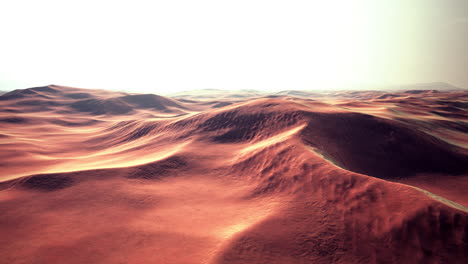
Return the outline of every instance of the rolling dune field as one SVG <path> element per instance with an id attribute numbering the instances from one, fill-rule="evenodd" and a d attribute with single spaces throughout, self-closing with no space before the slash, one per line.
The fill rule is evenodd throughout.
<path id="1" fill-rule="evenodd" d="M 468 263 L 468 91 L 409 90 L 405 91 L 353 91 L 314 93 L 288 91 L 272 94 L 242 91 L 213 96 L 186 93 L 171 97 L 51 85 L 12 91 L 0 96 L 0 263 L 223 263 Z"/>

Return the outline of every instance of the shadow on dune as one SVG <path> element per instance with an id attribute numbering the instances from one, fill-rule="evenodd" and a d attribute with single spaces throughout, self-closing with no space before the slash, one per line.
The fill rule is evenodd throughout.
<path id="1" fill-rule="evenodd" d="M 103 100 L 95 99 L 88 99 L 86 100 L 78 101 L 71 104 L 70 103 L 70 107 L 76 110 L 76 111 L 89 113 L 93 115 L 114 114 L 125 114 L 131 112 L 132 108 L 125 103 L 117 99 L 107 99 Z"/>
<path id="2" fill-rule="evenodd" d="M 73 178 L 64 173 L 60 173 L 56 174 L 42 174 L 30 176 L 21 181 L 21 186 L 29 189 L 33 189 L 43 191 L 53 191 L 62 189 L 70 187 L 74 184 Z"/>
<path id="3" fill-rule="evenodd" d="M 123 177 L 131 179 L 159 180 L 168 177 L 176 176 L 182 171 L 186 169 L 193 169 L 186 158 L 182 156 L 171 156 L 162 160 L 132 167 L 120 168 L 100 169 L 79 171 L 60 173 L 54 173 L 31 175 L 7 181 L 0 182 L 0 190 L 11 188 L 23 188 L 41 191 L 55 191 L 71 187 L 85 180 L 101 180 L 118 177 Z"/>
<path id="4" fill-rule="evenodd" d="M 169 107 L 173 107 L 183 109 L 184 107 L 175 101 L 171 99 L 156 95 L 152 94 L 139 94 L 137 95 L 130 95 L 119 97 L 119 99 L 131 105 L 136 108 L 147 108 L 165 111 L 170 111 Z"/>
<path id="5" fill-rule="evenodd" d="M 147 164 L 135 167 L 135 169 L 126 177 L 133 179 L 159 179 L 173 175 L 177 174 L 177 170 L 182 170 L 180 169 L 188 168 L 188 164 L 185 158 L 178 156 L 171 156 L 171 157 L 152 163 Z"/>
<path id="6" fill-rule="evenodd" d="M 423 172 L 457 175 L 468 172 L 468 158 L 464 155 L 459 153 L 455 147 L 414 128 L 398 122 L 364 114 L 354 113 L 327 114 L 321 113 L 307 113 L 310 121 L 307 127 L 303 130 L 302 135 L 303 141 L 312 146 L 323 155 L 338 165 L 351 171 L 381 178 L 394 178 L 408 177 Z"/>

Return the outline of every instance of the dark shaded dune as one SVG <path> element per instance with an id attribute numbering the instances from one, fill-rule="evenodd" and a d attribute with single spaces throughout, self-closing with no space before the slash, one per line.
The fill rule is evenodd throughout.
<path id="1" fill-rule="evenodd" d="M 7 181 L 0 182 L 0 191 L 9 188 L 19 188 L 50 192 L 72 187 L 82 182 L 89 180 L 104 180 L 112 178 L 120 177 L 132 179 L 151 179 L 155 180 L 176 175 L 186 169 L 194 167 L 190 164 L 189 159 L 183 156 L 170 156 L 170 157 L 154 162 L 131 167 L 121 168 L 98 169 L 58 173 L 52 173 L 32 175 L 19 178 Z"/>
<path id="2" fill-rule="evenodd" d="M 184 103 L 198 103 L 198 101 L 187 99 L 182 98 L 178 98 L 174 100 Z"/>
<path id="3" fill-rule="evenodd" d="M 216 108 L 220 108 L 226 106 L 234 104 L 231 102 L 221 102 L 216 104 L 215 104 L 211 107 Z"/>
<path id="4" fill-rule="evenodd" d="M 55 94 L 63 92 L 59 89 L 59 87 L 58 86 L 50 85 L 49 86 L 37 87 L 29 88 L 29 90 L 33 90 L 33 91 L 49 93 Z"/>
<path id="5" fill-rule="evenodd" d="M 200 104 L 201 105 L 211 105 L 221 102 L 219 101 L 209 101 L 205 102 L 201 101 Z"/>
<path id="6" fill-rule="evenodd" d="M 339 98 L 351 98 L 361 100 L 369 100 L 381 95 L 385 93 L 381 91 L 367 90 L 369 91 L 343 91 L 331 92 L 327 94 L 329 96 Z"/>
<path id="7" fill-rule="evenodd" d="M 132 120 L 130 121 L 124 121 L 118 122 L 104 129 L 100 133 L 93 137 L 84 141 L 83 144 L 86 144 L 88 146 L 93 146 L 93 148 L 100 149 L 106 148 L 109 146 L 117 146 L 117 145 L 125 142 L 129 142 L 132 138 L 136 139 L 148 134 L 149 131 L 138 129 L 143 126 L 137 121 Z"/>
<path id="8" fill-rule="evenodd" d="M 64 104 L 57 102 L 49 100 L 23 100 L 15 102 L 15 106 L 54 106 L 60 106 Z"/>
<path id="9" fill-rule="evenodd" d="M 172 156 L 165 159 L 155 162 L 135 167 L 133 171 L 129 173 L 126 177 L 133 179 L 140 179 L 155 180 L 170 176 L 176 175 L 177 171 L 183 169 L 187 169 L 189 165 L 187 159 L 181 156 Z"/>
<path id="10" fill-rule="evenodd" d="M 62 189 L 73 186 L 74 182 L 73 178 L 68 175 L 64 173 L 59 174 L 43 174 L 35 175 L 27 177 L 21 182 L 21 186 L 25 188 L 43 191 L 53 191 Z"/>
<path id="11" fill-rule="evenodd" d="M 153 115 L 149 117 L 154 118 L 169 119 L 179 117 L 187 115 L 189 113 L 183 112 L 176 113 L 178 112 L 177 110 L 177 112 L 170 116 L 162 115 Z"/>
<path id="12" fill-rule="evenodd" d="M 0 101 L 7 100 L 13 100 L 20 99 L 28 97 L 29 98 L 34 97 L 38 98 L 51 99 L 53 95 L 60 93 L 61 93 L 61 91 L 57 89 L 47 86 L 43 86 L 45 87 L 36 87 L 24 89 L 17 89 L 7 93 L 0 95 Z"/>
<path id="13" fill-rule="evenodd" d="M 261 98 L 267 98 L 274 99 L 284 97 L 284 95 L 267 95 L 269 96 L 264 96 Z"/>
<path id="14" fill-rule="evenodd" d="M 7 117 L 5 118 L 0 118 L 0 123 L 20 124 L 26 124 L 31 122 L 31 120 L 26 118 L 20 117 Z"/>
<path id="15" fill-rule="evenodd" d="M 440 120 L 436 120 L 429 123 L 434 124 L 437 126 L 452 130 L 459 131 L 457 132 L 467 133 L 468 135 L 468 122 L 458 121 L 450 121 Z"/>
<path id="16" fill-rule="evenodd" d="M 91 126 L 96 124 L 104 122 L 102 121 L 93 119 L 89 119 L 73 121 L 64 120 L 56 119 L 50 119 L 49 122 L 55 124 L 66 127 L 71 127 L 90 126 Z"/>
<path id="17" fill-rule="evenodd" d="M 0 95 L 0 101 L 12 100 L 24 98 L 25 96 L 24 94 L 14 93 L 12 95 L 11 91 L 10 93 L 7 93 Z"/>
<path id="18" fill-rule="evenodd" d="M 17 101 L 7 105 L 5 109 L 0 109 L 0 112 L 13 113 L 19 114 L 28 113 L 42 112 L 55 110 L 56 105 L 55 107 L 54 103 L 48 104 L 46 103 L 44 104 L 36 102 L 27 102 L 26 105 L 17 105 Z"/>
<path id="19" fill-rule="evenodd" d="M 285 91 L 281 91 L 276 93 L 274 96 L 283 96 L 288 95 L 286 96 L 304 97 L 320 97 L 324 96 L 318 93 L 314 93 L 305 91 L 295 90 L 287 90 Z"/>
<path id="20" fill-rule="evenodd" d="M 273 107 L 271 106 L 276 106 L 280 105 L 280 103 L 274 102 L 270 103 L 268 103 L 261 105 L 262 108 Z"/>
<path id="21" fill-rule="evenodd" d="M 14 100 L 24 98 L 27 96 L 35 95 L 39 95 L 37 93 L 33 91 L 23 90 L 16 90 L 0 95 L 0 101 L 10 100 Z"/>
<path id="22" fill-rule="evenodd" d="M 233 98 L 248 98 L 257 96 L 258 95 L 252 94 L 243 94 L 237 93 L 239 94 L 233 93 L 235 94 L 230 94 L 226 97 Z"/>
<path id="23" fill-rule="evenodd" d="M 424 116 L 428 116 L 432 114 L 428 113 L 425 109 L 420 109 L 416 107 L 408 107 L 404 108 L 402 107 L 398 107 L 396 108 L 389 108 L 389 110 L 393 113 L 400 113 L 408 115 Z M 399 117 L 394 117 L 393 119 L 395 120 L 399 120 L 401 118 Z M 409 118 L 407 119 L 412 119 L 410 118 Z"/>
<path id="24" fill-rule="evenodd" d="M 54 111 L 56 114 L 65 115 L 72 115 L 77 113 L 77 111 L 75 109 L 71 108 L 64 108 L 60 109 L 54 109 Z"/>
<path id="25" fill-rule="evenodd" d="M 379 250 L 378 255 L 380 259 L 394 259 L 398 258 L 407 263 L 465 263 L 468 258 L 468 215 L 464 212 L 458 211 L 439 204 L 434 204 L 418 212 L 410 218 L 405 221 L 402 225 L 394 228 L 388 233 L 378 239 L 383 240 L 396 241 L 389 246 L 390 247 Z M 364 252 L 369 245 L 364 244 L 359 244 Z M 413 253 L 418 252 L 418 254 Z"/>
<path id="26" fill-rule="evenodd" d="M 95 179 L 104 180 L 113 177 L 121 176 L 121 175 L 129 172 L 127 168 L 113 168 L 111 169 L 98 169 L 78 171 L 58 173 L 37 174 L 14 179 L 2 182 L 0 182 L 0 190 L 12 188 L 18 188 L 50 192 L 72 187 L 86 180 Z"/>
<path id="27" fill-rule="evenodd" d="M 239 90 L 233 90 L 211 89 L 201 89 L 199 90 L 195 90 L 180 92 L 171 95 L 172 98 L 183 99 L 192 99 L 197 100 L 201 99 L 206 100 L 223 98 L 227 99 L 228 98 L 230 99 L 239 98 L 237 99 L 255 98 L 260 96 L 265 93 L 255 90 L 247 90 L 243 89 Z"/>
<path id="28" fill-rule="evenodd" d="M 143 124 L 137 127 L 128 133 L 126 133 L 118 143 L 122 143 L 136 140 L 145 136 L 152 133 L 156 132 L 156 130 L 161 126 L 157 123 L 146 123 L 148 124 Z"/>
<path id="29" fill-rule="evenodd" d="M 81 92 L 77 93 L 70 93 L 64 94 L 64 97 L 74 99 L 83 99 L 92 98 L 93 96 L 89 93 L 84 93 Z"/>
<path id="30" fill-rule="evenodd" d="M 373 100 L 374 102 L 385 103 L 391 103 L 396 104 L 396 105 L 405 107 L 409 106 L 426 107 L 429 102 L 422 100 L 418 98 L 407 98 L 401 99 L 403 98 L 395 97 L 397 98 L 381 99 L 377 99 Z"/>
<path id="31" fill-rule="evenodd" d="M 219 101 L 217 100 L 213 101 L 209 100 L 211 101 L 202 101 L 198 102 L 198 104 L 203 105 L 211 105 L 213 109 L 214 108 L 218 108 L 229 105 L 235 104 L 241 102 L 243 102 L 243 100 L 235 100 Z"/>
<path id="32" fill-rule="evenodd" d="M 442 111 L 451 112 L 465 112 L 466 110 L 451 106 L 437 106 L 439 107 L 434 107 L 437 109 Z"/>
<path id="33" fill-rule="evenodd" d="M 125 114 L 130 112 L 134 109 L 124 102 L 117 99 L 111 98 L 113 99 L 98 100 L 100 99 L 90 99 L 78 101 L 71 104 L 69 106 L 77 111 L 89 113 L 94 115 L 111 114 Z"/>
<path id="34" fill-rule="evenodd" d="M 406 124 L 411 125 L 415 125 L 422 128 L 430 131 L 435 129 L 442 128 L 456 131 L 464 133 L 468 133 L 468 123 L 466 122 L 460 121 L 438 120 L 425 121 L 423 120 L 408 118 L 395 118 L 395 120 L 406 123 Z"/>
<path id="35" fill-rule="evenodd" d="M 261 102 L 251 105 L 245 105 L 235 108 L 222 109 L 214 114 L 207 112 L 200 113 L 184 119 L 165 125 L 163 132 L 178 131 L 179 139 L 187 137 L 194 134 L 202 136 L 202 138 L 218 143 L 237 143 L 264 139 L 269 137 L 296 123 L 300 118 L 298 112 L 290 109 L 284 110 L 283 106 L 296 106 L 295 103 L 286 102 L 280 103 L 273 100 L 262 100 Z"/>
<path id="36" fill-rule="evenodd" d="M 457 152 L 454 147 L 416 129 L 398 122 L 358 113 L 340 113 L 336 114 L 314 113 L 306 113 L 310 119 L 308 126 L 302 131 L 301 136 L 304 141 L 315 148 L 323 155 L 338 165 L 351 171 L 381 178 L 395 178 L 406 177 L 424 172 L 456 175 L 468 172 L 468 158 Z"/>
<path id="37" fill-rule="evenodd" d="M 162 129 L 161 133 L 173 133 L 177 131 L 179 136 L 173 139 L 181 139 L 186 138 L 197 133 L 197 131 L 203 122 L 208 117 L 204 114 L 197 114 L 187 118 L 169 123 L 170 124 L 165 124 L 163 129 Z"/>
<path id="38" fill-rule="evenodd" d="M 165 97 L 152 94 L 139 94 L 137 95 L 130 95 L 119 97 L 117 98 L 120 100 L 131 105 L 136 108 L 150 108 L 158 110 L 170 111 L 169 107 L 173 107 L 182 109 L 186 108 L 175 101 L 171 99 Z"/>
<path id="39" fill-rule="evenodd" d="M 219 97 L 220 96 L 216 96 L 212 95 L 214 96 L 204 95 L 192 95 L 188 97 L 195 99 L 201 99 L 199 100 L 206 99 L 214 99 Z M 179 99 L 180 97 L 178 96 L 173 97 Z"/>
<path id="40" fill-rule="evenodd" d="M 468 109 L 468 102 L 452 101 L 441 100 L 437 100 L 436 103 L 450 107 L 462 108 L 463 109 Z"/>
<path id="41" fill-rule="evenodd" d="M 137 124 L 138 122 L 139 121 L 131 120 L 127 120 L 125 121 L 120 121 L 116 123 L 114 123 L 110 126 L 104 129 L 104 131 L 114 131 L 116 129 L 123 128 L 133 124 Z"/>
<path id="42" fill-rule="evenodd" d="M 375 98 L 378 99 L 386 99 L 393 98 L 402 97 L 405 95 L 395 94 L 385 94 L 381 95 Z"/>
<path id="43" fill-rule="evenodd" d="M 216 134 L 213 138 L 213 141 L 219 143 L 230 143 L 253 140 L 254 138 L 259 139 L 265 138 L 273 134 L 286 127 L 293 125 L 299 120 L 300 116 L 297 112 L 278 112 L 272 112 L 250 111 L 241 112 L 237 109 L 233 109 L 221 113 L 209 118 L 198 126 L 199 132 L 225 131 Z"/>
<path id="44" fill-rule="evenodd" d="M 429 112 L 439 116 L 451 118 L 460 119 L 468 119 L 468 113 L 463 112 L 459 112 L 455 113 L 454 112 L 438 111 L 431 111 Z"/>
<path id="45" fill-rule="evenodd" d="M 403 205 L 397 210 L 403 212 L 399 221 L 389 222 L 389 216 L 397 217 L 395 212 L 390 209 L 403 201 L 383 200 L 377 197 L 367 205 L 371 208 L 381 203 L 389 215 L 371 211 L 362 204 L 359 208 L 354 207 L 344 213 L 344 219 L 355 219 L 353 222 L 349 221 L 345 223 L 345 232 L 354 242 L 352 246 L 354 255 L 367 259 L 366 263 L 465 263 L 468 258 L 468 214 L 433 200 L 421 201 L 422 197 L 414 196 L 412 202 L 415 209 Z M 379 193 L 374 191 L 374 195 Z"/>
<path id="46" fill-rule="evenodd" d="M 353 102 L 348 102 L 336 104 L 342 107 L 367 107 L 372 106 L 367 103 L 363 102 L 351 101 Z"/>
<path id="47" fill-rule="evenodd" d="M 32 88 L 27 88 L 25 89 L 18 89 L 11 92 L 12 93 L 18 94 L 31 95 L 35 95 L 40 94 Z"/>
<path id="48" fill-rule="evenodd" d="M 9 108 L 2 108 L 1 110 L 0 108 L 0 112 L 11 113 L 22 113 L 26 111 L 22 110 Z"/>
<path id="49" fill-rule="evenodd" d="M 452 130 L 459 131 L 457 132 L 467 133 L 468 135 L 468 124 L 467 122 L 459 121 L 452 121 L 438 120 L 437 120 L 430 122 L 438 126 Z"/>
<path id="50" fill-rule="evenodd" d="M 117 142 L 123 142 L 124 140 L 120 139 L 121 135 L 118 134 L 118 132 L 109 132 L 111 133 L 100 134 L 92 138 L 84 140 L 82 143 L 89 147 L 86 147 L 93 150 L 99 150 L 106 149 L 109 145 L 116 146 L 120 143 Z"/>
<path id="51" fill-rule="evenodd" d="M 119 122 L 105 129 L 99 134 L 94 137 L 83 142 L 85 144 L 89 146 L 93 146 L 94 148 L 99 149 L 105 148 L 109 146 L 115 146 L 137 140 L 148 135 L 152 135 L 161 131 L 162 124 L 158 122 L 149 122 L 127 121 L 122 121 L 124 122 Z"/>
<path id="52" fill-rule="evenodd" d="M 439 93 L 439 91 L 437 90 L 406 90 L 408 91 L 404 91 L 404 93 L 411 94 L 418 94 L 433 93 Z"/>

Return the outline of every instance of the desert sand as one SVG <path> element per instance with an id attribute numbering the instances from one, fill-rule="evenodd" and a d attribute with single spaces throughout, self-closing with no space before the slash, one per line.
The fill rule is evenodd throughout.
<path id="1" fill-rule="evenodd" d="M 407 91 L 351 91 L 316 93 L 290 91 L 274 94 L 265 94 L 248 91 L 218 95 L 182 93 L 171 98 L 150 94 L 138 94 L 50 85 L 7 92 L 0 97 L 0 263 L 262 263 L 468 263 L 468 91 L 411 90 Z"/>

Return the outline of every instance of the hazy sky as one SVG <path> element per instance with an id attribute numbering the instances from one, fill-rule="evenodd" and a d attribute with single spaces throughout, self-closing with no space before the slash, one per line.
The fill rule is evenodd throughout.
<path id="1" fill-rule="evenodd" d="M 158 93 L 204 88 L 280 90 L 289 89 L 321 89 L 353 84 L 388 84 L 445 81 L 468 89 L 468 0 L 370 0 L 274 1 L 239 0 L 187 1 L 170 0 L 162 1 L 122 1 L 114 0 L 104 1 L 2 0 L 0 6 L 0 91 L 49 84 L 57 84 L 88 88 L 108 88 Z"/>

